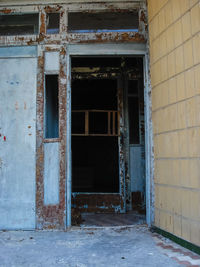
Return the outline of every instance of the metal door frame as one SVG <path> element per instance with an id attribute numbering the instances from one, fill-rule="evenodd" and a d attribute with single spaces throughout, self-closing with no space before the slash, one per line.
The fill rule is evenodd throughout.
<path id="1" fill-rule="evenodd" d="M 67 228 L 71 227 L 71 197 L 72 189 L 71 191 L 72 171 L 71 142 L 71 56 L 104 56 L 108 55 L 113 56 L 142 56 L 144 65 L 144 91 L 145 113 L 145 159 L 146 181 L 146 223 L 150 226 L 153 219 L 153 214 L 154 214 L 152 202 L 153 188 L 153 148 L 152 128 L 151 113 L 151 90 L 149 72 L 149 62 L 148 51 L 145 44 L 131 43 L 133 44 L 71 44 L 67 45 L 67 110 L 67 121 L 66 144 L 66 214 L 66 226 Z"/>

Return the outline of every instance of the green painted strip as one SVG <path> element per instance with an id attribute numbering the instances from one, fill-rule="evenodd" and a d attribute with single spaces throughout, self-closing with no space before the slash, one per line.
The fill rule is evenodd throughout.
<path id="1" fill-rule="evenodd" d="M 170 233 L 155 226 L 152 226 L 151 229 L 152 232 L 155 232 L 165 237 L 182 246 L 183 247 L 184 247 L 200 255 L 200 247 L 187 241 L 176 236 Z"/>

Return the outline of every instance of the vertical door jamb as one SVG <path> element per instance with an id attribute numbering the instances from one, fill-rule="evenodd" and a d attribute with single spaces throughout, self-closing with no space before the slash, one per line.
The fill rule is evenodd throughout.
<path id="1" fill-rule="evenodd" d="M 125 49 L 125 45 L 122 46 L 122 50 L 120 45 L 117 47 L 113 47 L 113 45 L 107 46 L 107 51 L 104 47 L 103 51 L 104 55 L 124 55 L 122 54 L 131 55 L 138 55 L 143 56 L 144 74 L 144 87 L 145 119 L 145 159 L 146 181 L 146 223 L 150 226 L 153 220 L 154 216 L 152 207 L 153 205 L 153 170 L 153 153 L 152 149 L 153 145 L 152 129 L 151 114 L 151 92 L 149 68 L 149 60 L 148 53 L 144 51 L 144 47 L 139 50 L 135 44 L 130 49 Z M 69 227 L 71 226 L 71 190 L 72 172 L 71 149 L 71 64 L 70 55 L 72 54 L 81 55 L 85 55 L 92 54 L 90 55 L 102 54 L 102 52 L 97 49 L 90 49 L 90 45 L 81 45 L 81 51 L 80 49 L 80 45 L 74 45 L 68 50 L 67 59 L 67 127 L 66 142 L 67 140 L 66 149 L 66 208 L 67 213 L 66 220 L 66 226 Z M 123 168 L 123 178 L 125 183 L 125 174 L 124 172 L 125 168 Z M 120 193 L 124 193 L 124 188 L 120 187 Z M 122 208 L 125 210 L 125 202 Z M 93 51 L 93 53 L 90 52 Z"/>
<path id="2" fill-rule="evenodd" d="M 145 53 L 144 57 L 143 55 L 144 81 L 144 102 L 145 124 L 145 160 L 146 192 L 146 221 L 149 227 L 151 224 L 153 220 L 152 199 L 153 181 L 152 177 L 153 171 L 153 164 L 152 160 L 153 154 L 152 156 L 153 151 L 152 148 L 153 144 L 152 133 L 151 110 L 151 90 L 149 72 L 149 60 L 148 53 Z"/>
<path id="3" fill-rule="evenodd" d="M 71 145 L 71 58 L 68 52 L 67 53 L 67 99 L 66 103 L 67 109 L 66 107 L 67 113 L 67 120 L 66 124 L 67 128 L 66 133 L 66 191 L 65 189 L 66 195 L 66 213 L 67 211 L 66 218 L 66 227 L 69 228 L 71 227 L 71 191 L 72 183 L 71 185 L 72 179 L 72 164 Z"/>
<path id="4" fill-rule="evenodd" d="M 117 92 L 118 98 L 118 103 L 119 117 L 120 115 L 119 122 L 119 130 L 118 128 L 119 134 L 118 140 L 119 154 L 119 183 L 120 205 L 120 213 L 122 213 L 126 211 L 126 203 L 125 184 L 125 167 L 124 140 L 124 113 L 123 102 L 124 100 L 123 95 L 124 91 L 123 84 L 123 77 L 121 76 L 122 77 L 118 79 L 117 89 L 118 93 Z"/>

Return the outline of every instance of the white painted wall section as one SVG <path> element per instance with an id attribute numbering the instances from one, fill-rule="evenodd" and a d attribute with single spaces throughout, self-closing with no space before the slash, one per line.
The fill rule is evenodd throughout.
<path id="1" fill-rule="evenodd" d="M 45 71 L 48 72 L 58 72 L 59 70 L 59 52 L 45 52 Z"/>
<path id="2" fill-rule="evenodd" d="M 19 53 L 17 58 L 13 57 L 15 48 L 13 48 L 10 58 L 1 58 L 2 54 L 0 52 L 0 64 L 1 68 L 0 75 L 0 212 L 1 216 L 0 223 L 0 229 L 35 229 L 35 193 L 36 161 L 35 157 L 36 151 L 36 96 L 37 62 L 37 58 L 26 57 L 20 58 Z M 23 56 L 23 50 L 20 55 Z"/>
<path id="3" fill-rule="evenodd" d="M 59 204 L 59 173 L 60 169 L 59 164 L 60 160 L 59 159 L 59 145 L 61 145 L 57 142 L 52 142 L 54 143 L 45 143 L 44 146 L 44 204 L 47 205 L 54 205 Z"/>

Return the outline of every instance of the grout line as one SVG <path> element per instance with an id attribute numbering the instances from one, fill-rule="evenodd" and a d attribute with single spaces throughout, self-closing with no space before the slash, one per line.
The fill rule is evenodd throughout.
<path id="1" fill-rule="evenodd" d="M 200 189 L 194 188 L 190 187 L 192 188 L 182 186 L 174 185 L 164 184 L 156 183 L 155 181 L 155 185 L 162 187 L 174 188 L 178 189 L 182 189 L 188 191 L 196 192 L 200 192 Z"/>
<path id="2" fill-rule="evenodd" d="M 154 137 L 160 136 L 161 135 L 168 134 L 172 133 L 181 132 L 185 130 L 198 129 L 200 128 L 200 126 L 189 126 L 186 128 L 180 128 L 166 131 L 162 132 L 154 133 Z"/>
<path id="3" fill-rule="evenodd" d="M 180 19 L 188 12 L 192 12 L 190 11 L 192 10 L 194 6 L 198 5 L 198 2 L 194 4 L 188 9 L 179 17 L 166 27 L 165 30 L 161 31 L 153 40 L 152 38 L 152 42 L 156 39 L 161 35 L 174 24 Z M 163 9 L 166 7 L 170 0 L 168 0 L 168 2 L 155 14 L 154 15 L 149 21 L 149 24 L 152 23 L 153 19 L 155 19 L 155 17 L 159 15 L 159 14 L 162 10 Z"/>
<path id="4" fill-rule="evenodd" d="M 169 77 L 166 79 L 157 83 L 152 86 L 152 90 L 158 86 L 170 80 L 171 79 L 172 79 L 179 75 L 184 73 L 185 72 L 190 70 L 196 67 L 200 64 L 200 62 L 197 63 L 192 65 L 191 67 L 187 68 L 186 68 L 182 71 L 175 74 L 170 77 Z M 185 43 L 189 40 L 191 39 L 188 39 L 187 41 L 183 43 L 179 46 L 173 50 L 169 53 L 168 53 L 159 59 L 149 67 L 153 68 L 152 67 L 152 66 L 162 59 L 169 55 L 170 54 L 178 48 L 182 46 L 184 46 Z M 193 36 L 195 37 L 195 36 L 200 34 L 200 32 L 199 32 Z M 191 40 L 193 38 L 192 36 Z"/>

